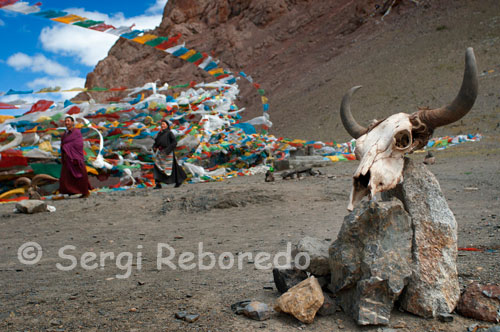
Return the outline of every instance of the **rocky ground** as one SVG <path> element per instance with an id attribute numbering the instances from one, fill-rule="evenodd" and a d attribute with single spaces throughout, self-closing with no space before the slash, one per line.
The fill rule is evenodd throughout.
<path id="1" fill-rule="evenodd" d="M 358 327 L 342 311 L 327 317 L 317 317 L 314 323 L 307 326 L 284 314 L 274 314 L 270 320 L 259 322 L 231 313 L 230 305 L 241 300 L 254 299 L 272 305 L 279 295 L 273 284 L 271 269 L 256 269 L 255 254 L 266 251 L 273 256 L 306 235 L 334 241 L 345 216 L 352 173 L 358 162 L 343 162 L 319 169 L 324 175 L 284 181 L 279 176 L 275 183 L 264 183 L 264 175 L 236 178 L 216 183 L 188 184 L 176 189 L 169 187 L 162 190 L 140 189 L 104 194 L 93 194 L 87 199 L 71 199 L 48 202 L 57 208 L 56 212 L 27 215 L 13 213 L 14 204 L 0 205 L 2 231 L 0 241 L 0 331 L 101 331 L 252 331 L 260 328 L 271 331 L 307 330 L 314 331 L 376 331 L 377 327 Z M 436 175 L 458 222 L 458 246 L 495 250 L 491 252 L 459 251 L 458 271 L 462 288 L 471 281 L 500 283 L 500 250 L 499 141 L 497 136 L 486 136 L 482 141 L 464 144 L 436 152 L 437 163 L 429 167 Z M 390 326 L 400 331 L 461 331 L 478 322 L 455 314 L 453 323 L 443 323 L 435 319 L 422 319 L 395 309 L 392 314 Z M 198 263 L 200 241 L 204 252 L 211 251 L 225 264 L 230 264 L 231 254 L 235 259 L 235 266 L 224 271 L 217 263 L 213 270 L 180 270 L 179 255 L 187 250 L 195 254 L 194 262 Z M 27 241 L 36 241 L 43 249 L 43 257 L 35 266 L 22 265 L 18 259 L 18 248 Z M 115 259 L 105 258 L 102 268 L 90 270 L 81 268 L 82 256 L 85 252 L 94 252 L 98 258 L 86 264 L 99 263 L 103 252 L 130 253 L 133 264 L 127 265 L 127 256 L 120 258 L 118 266 Z M 157 269 L 158 244 L 168 245 L 176 251 L 173 260 L 175 270 L 165 264 Z M 191 323 L 175 319 L 175 313 L 182 310 L 201 315 L 197 322 Z M 78 266 L 70 271 L 60 271 L 56 265 L 71 266 L 71 260 L 58 252 L 63 246 L 73 245 L 62 253 L 76 258 Z M 252 259 L 243 256 L 241 270 L 237 265 L 237 253 L 252 253 Z M 416 153 L 411 157 L 420 162 L 425 155 Z M 172 249 L 164 249 L 160 257 L 167 257 Z"/>

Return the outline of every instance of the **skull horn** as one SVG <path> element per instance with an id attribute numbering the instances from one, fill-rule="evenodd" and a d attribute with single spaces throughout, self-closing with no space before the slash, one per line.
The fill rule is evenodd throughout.
<path id="1" fill-rule="evenodd" d="M 32 185 L 35 186 L 44 181 L 49 181 L 56 182 L 59 180 L 47 174 L 39 174 L 35 176 L 34 176 L 32 180 Z"/>
<path id="2" fill-rule="evenodd" d="M 24 185 L 31 186 L 31 179 L 30 179 L 26 177 L 20 177 L 15 180 L 14 185 L 15 187 L 19 187 L 20 185 Z"/>
<path id="3" fill-rule="evenodd" d="M 347 131 L 355 140 L 367 132 L 367 128 L 364 127 L 358 124 L 351 114 L 350 105 L 350 99 L 353 93 L 362 86 L 355 86 L 348 91 L 344 96 L 341 103 L 340 113 L 342 122 L 344 126 Z"/>
<path id="4" fill-rule="evenodd" d="M 419 111 L 418 117 L 430 127 L 435 128 L 449 124 L 459 120 L 469 112 L 473 105 L 476 99 L 478 91 L 478 78 L 477 67 L 474 53 L 472 48 L 468 48 L 466 51 L 464 76 L 460 91 L 451 104 L 445 106 L 437 109 Z"/>

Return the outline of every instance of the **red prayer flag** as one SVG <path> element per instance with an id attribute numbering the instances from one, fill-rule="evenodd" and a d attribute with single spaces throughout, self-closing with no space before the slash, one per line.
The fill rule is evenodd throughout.
<path id="1" fill-rule="evenodd" d="M 69 111 L 66 113 L 69 115 L 76 114 L 80 113 L 80 108 L 78 106 L 74 106 L 72 107 L 71 107 Z"/>
<path id="2" fill-rule="evenodd" d="M 28 114 L 36 112 L 42 112 L 47 110 L 54 102 L 53 101 L 43 100 L 44 99 L 40 100 L 34 104 L 32 105 L 31 110 L 23 114 Z"/>
<path id="3" fill-rule="evenodd" d="M 16 109 L 18 108 L 14 105 L 9 104 L 5 103 L 1 103 L 0 101 L 0 109 Z"/>
<path id="4" fill-rule="evenodd" d="M 19 0 L 0 0 L 0 8 L 5 6 L 14 4 Z"/>

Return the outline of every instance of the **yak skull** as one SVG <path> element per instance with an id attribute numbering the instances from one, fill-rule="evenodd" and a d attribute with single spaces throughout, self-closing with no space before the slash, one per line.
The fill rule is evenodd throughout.
<path id="1" fill-rule="evenodd" d="M 356 139 L 356 147 L 355 154 L 360 163 L 353 177 L 353 183 L 348 210 L 352 211 L 354 205 L 367 195 L 373 198 L 377 192 L 385 191 L 393 188 L 403 180 L 404 155 L 425 147 L 435 128 L 455 122 L 464 116 L 472 107 L 477 96 L 478 84 L 476 63 L 472 47 L 466 50 L 465 70 L 461 88 L 458 94 L 451 104 L 435 109 L 422 109 L 412 114 L 402 113 L 394 114 L 383 120 L 372 123 L 368 128 L 359 125 L 352 116 L 350 109 L 350 100 L 352 95 L 360 86 L 352 87 L 343 98 L 340 111 L 342 123 L 351 136 Z"/>

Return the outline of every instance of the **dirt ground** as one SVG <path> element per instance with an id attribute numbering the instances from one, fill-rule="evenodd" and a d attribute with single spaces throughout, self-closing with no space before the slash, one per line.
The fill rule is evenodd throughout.
<path id="1" fill-rule="evenodd" d="M 313 324 L 305 325 L 285 314 L 275 314 L 270 320 L 258 322 L 233 314 L 229 305 L 247 299 L 255 299 L 272 305 L 279 295 L 273 286 L 271 269 L 256 269 L 255 259 L 256 253 L 267 252 L 274 256 L 307 235 L 334 241 L 345 216 L 351 180 L 357 161 L 336 163 L 320 169 L 322 176 L 265 183 L 263 175 L 237 178 L 215 183 L 187 184 L 177 188 L 169 187 L 162 190 L 139 189 L 103 194 L 93 193 L 89 199 L 71 199 L 48 202 L 57 208 L 56 212 L 31 215 L 14 214 L 14 204 L 0 204 L 0 331 L 294 331 L 377 331 L 378 327 L 359 327 L 341 311 L 330 317 L 317 317 Z M 345 91 L 355 85 L 364 84 L 353 103 L 353 114 L 363 121 L 397 111 L 414 112 L 417 106 L 439 106 L 457 93 L 463 71 L 463 55 L 467 46 L 475 47 L 480 73 L 480 94 L 472 111 L 461 122 L 438 130 L 435 135 L 480 132 L 486 136 L 480 142 L 466 143 L 436 152 L 437 163 L 429 167 L 437 177 L 458 223 L 458 246 L 497 250 L 494 252 L 458 252 L 458 271 L 462 288 L 471 281 L 500 283 L 500 125 L 499 58 L 500 18 L 496 1 L 464 1 L 429 12 L 424 11 L 389 24 L 372 35 L 362 29 L 358 38 L 308 77 L 321 77 L 317 86 L 308 89 L 298 80 L 293 89 L 308 91 L 302 105 L 298 104 L 287 119 L 273 119 L 283 133 L 289 121 L 300 121 L 307 126 L 310 122 L 315 126 L 288 132 L 287 138 L 310 138 L 343 141 L 347 138 L 335 112 Z M 435 319 L 424 319 L 394 309 L 389 326 L 399 331 L 461 331 L 478 322 L 455 314 L 453 323 L 443 323 Z M 198 262 L 198 246 L 201 241 L 205 252 L 212 252 L 226 264 L 239 253 L 252 253 L 253 260 L 244 259 L 241 266 L 223 270 L 218 266 L 211 270 L 179 270 L 179 254 L 188 251 L 195 253 L 194 262 Z M 80 265 L 84 252 L 95 252 L 98 265 L 102 252 L 129 252 L 133 258 L 129 277 L 121 279 L 128 272 L 113 259 L 105 258 L 103 268 L 85 269 Z M 43 249 L 43 256 L 36 265 L 22 265 L 18 259 L 18 247 L 29 241 L 37 242 Z M 158 244 L 175 249 L 176 270 L 166 265 L 157 269 Z M 314 106 L 316 102 L 331 105 L 322 111 L 321 120 L 308 121 L 295 114 Z M 73 262 L 59 255 L 59 249 L 70 245 L 63 253 L 76 257 L 78 266 L 70 271 L 61 271 L 56 264 L 68 266 Z M 174 314 L 182 310 L 201 315 L 195 323 L 189 323 L 175 319 Z M 416 154 L 411 157 L 421 161 L 425 155 Z M 272 101 L 285 104 L 286 97 Z M 120 256 L 124 265 L 128 256 Z"/>
<path id="2" fill-rule="evenodd" d="M 342 311 L 328 317 L 317 317 L 314 323 L 307 326 L 284 314 L 276 314 L 269 321 L 259 322 L 232 314 L 230 304 L 252 298 L 272 305 L 279 294 L 273 286 L 271 269 L 256 269 L 255 255 L 260 252 L 276 253 L 286 251 L 288 242 L 294 244 L 305 235 L 334 240 L 345 215 L 352 174 L 357 161 L 336 163 L 329 167 L 318 168 L 324 175 L 284 181 L 279 176 L 275 183 L 265 183 L 263 175 L 236 178 L 216 183 L 188 184 L 177 188 L 169 187 L 161 190 L 141 189 L 103 194 L 93 194 L 87 199 L 71 199 L 48 202 L 57 208 L 56 212 L 31 215 L 13 214 L 14 204 L 0 204 L 2 232 L 0 238 L 0 331 L 251 331 L 259 329 L 274 331 L 306 330 L 313 331 L 376 331 L 378 327 L 358 327 Z M 466 143 L 436 152 L 437 163 L 429 167 L 437 177 L 458 222 L 458 246 L 493 249 L 497 252 L 459 252 L 458 265 L 461 287 L 471 280 L 500 283 L 500 201 L 499 137 L 488 136 L 479 142 Z M 435 319 L 422 319 L 395 309 L 389 325 L 399 327 L 397 331 L 462 331 L 477 322 L 455 314 L 453 323 L 442 323 Z M 244 253 L 252 253 L 254 263 L 245 257 L 241 265 L 223 271 L 218 262 L 213 270 L 179 270 L 179 254 L 185 251 L 193 252 L 198 263 L 198 242 L 203 242 L 203 252 L 213 252 L 217 258 Z M 89 251 L 96 253 L 98 265 L 101 252 L 130 252 L 135 265 L 130 265 L 130 277 L 122 279 L 117 277 L 126 275 L 126 258 L 118 266 L 116 260 L 106 259 L 102 269 L 86 270 L 81 267 L 82 254 Z M 27 241 L 35 241 L 44 249 L 40 262 L 31 266 L 21 264 L 18 259 L 18 248 Z M 175 250 L 174 264 L 176 271 L 167 265 L 157 268 L 158 244 L 166 244 Z M 57 252 L 67 244 L 75 247 L 62 253 L 76 258 L 79 266 L 69 271 L 60 271 L 56 264 L 70 266 L 72 262 Z M 182 309 L 200 315 L 199 321 L 189 323 L 175 319 L 174 314 Z M 412 158 L 422 161 L 424 154 L 414 154 Z M 140 254 L 142 263 L 140 270 L 136 260 Z M 167 257 L 171 251 L 163 250 L 161 257 Z M 222 262 L 229 265 L 229 257 Z"/>

